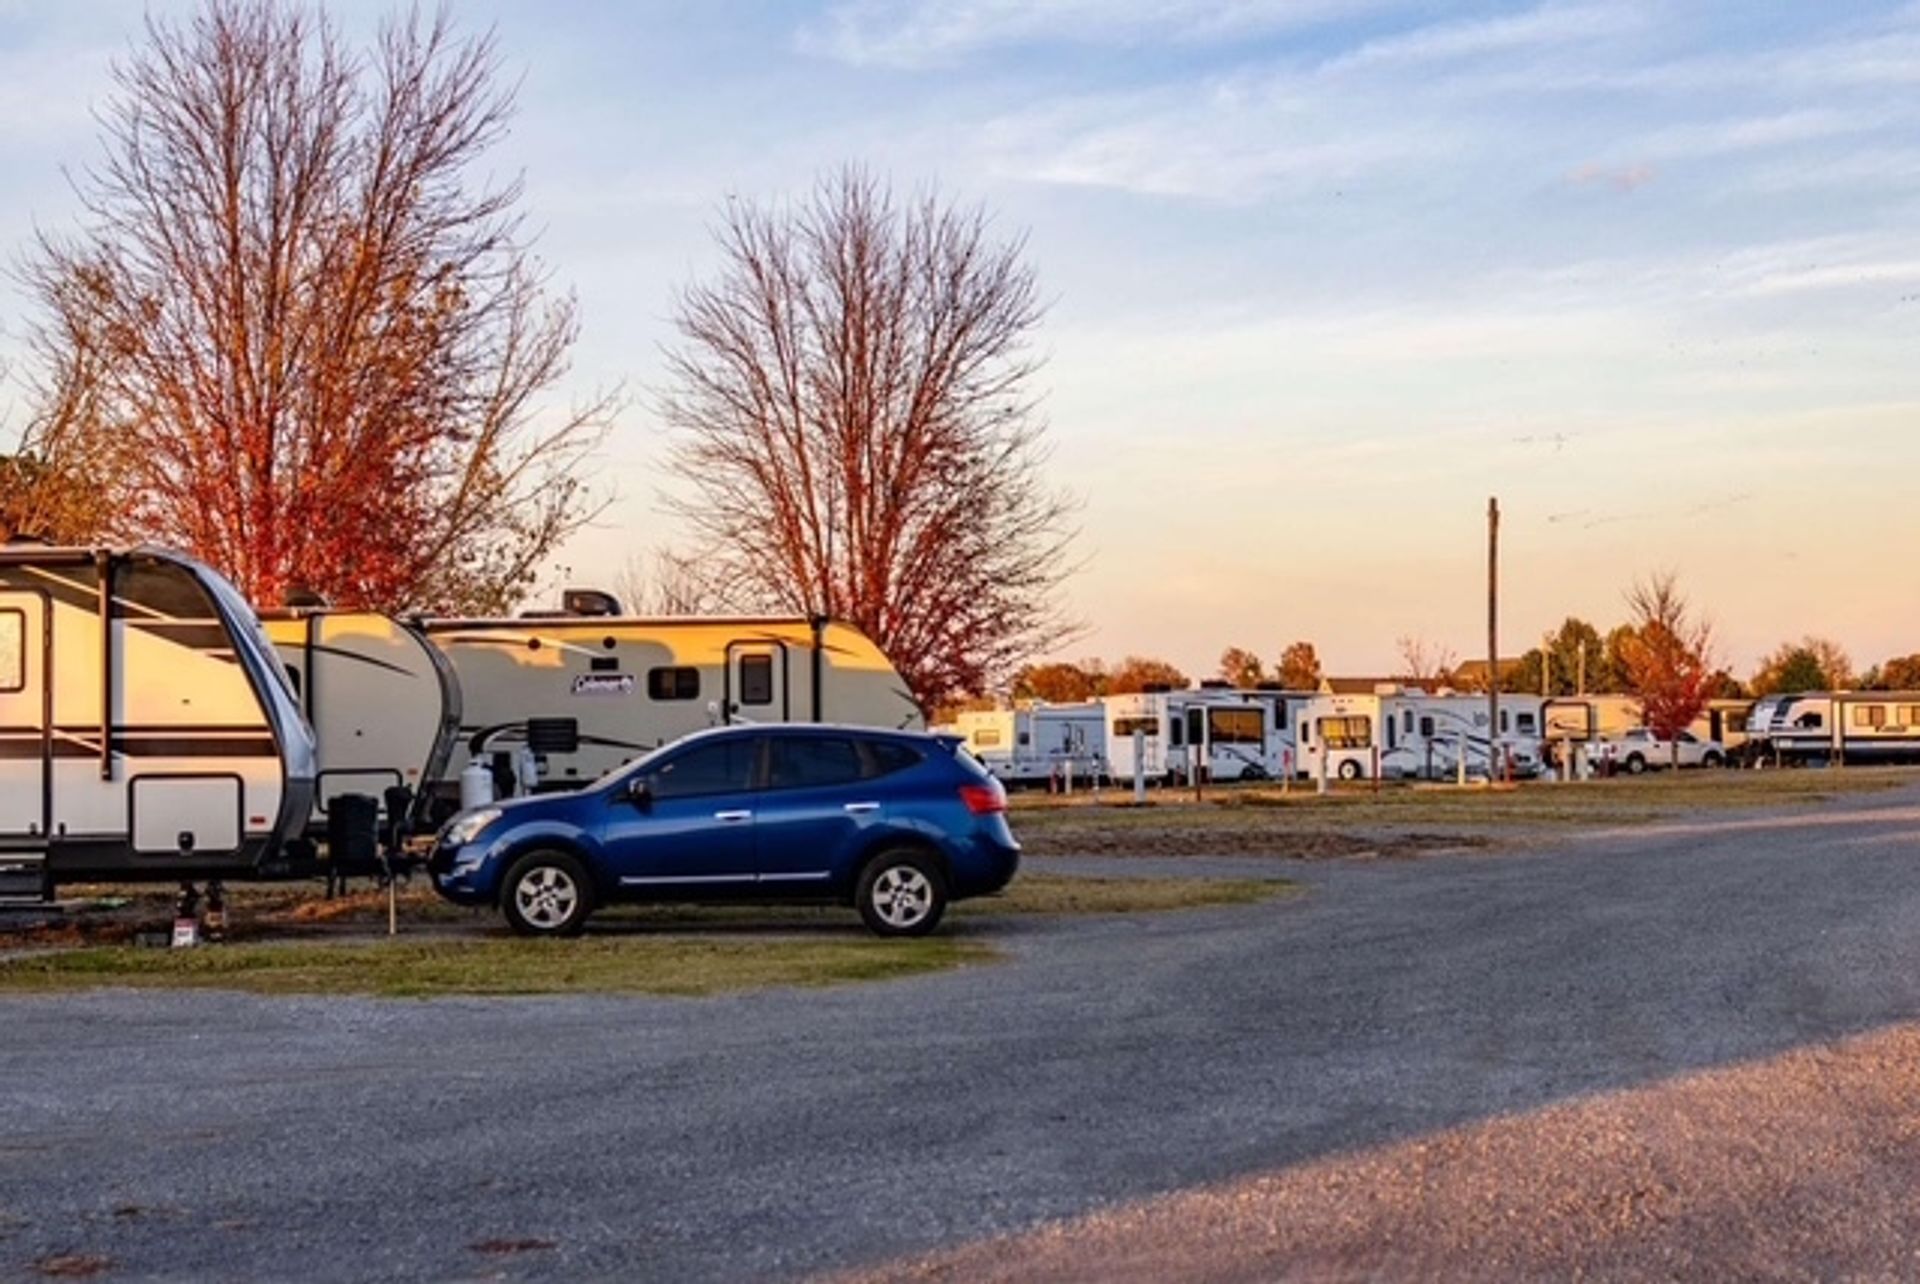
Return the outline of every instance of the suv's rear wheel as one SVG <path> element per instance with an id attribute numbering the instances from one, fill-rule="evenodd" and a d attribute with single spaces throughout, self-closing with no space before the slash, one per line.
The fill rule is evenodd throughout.
<path id="1" fill-rule="evenodd" d="M 868 928 L 880 936 L 921 936 L 933 931 L 944 914 L 948 898 L 946 882 L 935 860 L 922 853 L 905 848 L 884 852 L 869 863 L 863 871 L 854 895 L 857 907 Z"/>
<path id="2" fill-rule="evenodd" d="M 577 936 L 593 908 L 591 885 L 584 869 L 574 857 L 558 851 L 536 851 L 521 858 L 509 870 L 502 885 L 501 908 L 508 924 L 517 934 L 533 936 Z"/>

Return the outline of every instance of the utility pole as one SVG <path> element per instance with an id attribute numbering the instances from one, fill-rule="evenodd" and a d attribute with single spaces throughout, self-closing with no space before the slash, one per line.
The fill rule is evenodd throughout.
<path id="1" fill-rule="evenodd" d="M 1493 747 L 1497 743 L 1499 731 L 1498 718 L 1500 679 L 1498 664 L 1498 553 L 1499 509 L 1497 497 L 1490 497 L 1488 507 L 1488 633 L 1489 733 L 1489 781 L 1494 780 Z"/>

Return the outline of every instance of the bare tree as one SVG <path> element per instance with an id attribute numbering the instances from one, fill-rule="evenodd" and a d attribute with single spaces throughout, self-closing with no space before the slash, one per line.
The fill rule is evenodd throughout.
<path id="1" fill-rule="evenodd" d="M 1412 685 L 1425 686 L 1448 681 L 1457 663 L 1457 655 L 1451 648 L 1429 643 L 1421 637 L 1409 635 L 1397 638 L 1397 646 L 1401 657 L 1405 680 Z"/>
<path id="2" fill-rule="evenodd" d="M 637 615 L 668 616 L 693 616 L 719 614 L 729 609 L 729 604 L 712 578 L 703 573 L 695 560 L 668 549 L 659 549 L 648 555 L 630 557 L 616 577 L 614 590 L 624 610 Z"/>
<path id="3" fill-rule="evenodd" d="M 1678 735 L 1707 707 L 1715 674 L 1712 626 L 1694 612 L 1670 571 L 1636 583 L 1626 595 L 1635 622 L 1621 649 L 1629 690 L 1639 698 L 1647 724 L 1657 737 L 1671 742 L 1673 765 L 1678 766 Z"/>
<path id="4" fill-rule="evenodd" d="M 687 492 L 675 505 L 696 534 L 707 573 L 774 610 L 845 617 L 887 650 L 920 701 L 931 707 L 952 692 L 986 690 L 1071 633 L 1056 610 L 1056 592 L 1067 572 L 1071 503 L 1043 480 L 1042 427 L 1030 385 L 1038 364 L 1028 345 L 1042 311 L 1021 241 L 995 241 L 986 214 L 925 196 L 901 205 L 877 178 L 849 168 L 822 182 L 809 200 L 789 210 L 730 203 L 717 233 L 724 264 L 716 280 L 684 292 L 677 315 L 683 343 L 668 356 L 673 388 L 663 410 L 678 439 L 672 464 Z"/>
<path id="5" fill-rule="evenodd" d="M 21 273 L 42 314 L 29 336 L 39 408 L 26 447 L 64 471 L 113 444 L 112 467 L 90 475 L 110 495 L 108 533 L 174 542 L 221 566 L 256 600 L 275 600 L 296 583 L 358 605 L 490 612 L 511 606 L 549 552 L 589 514 L 579 470 L 612 413 L 607 398 L 565 411 L 542 403 L 564 372 L 578 325 L 572 298 L 553 295 L 529 249 L 516 182 L 484 186 L 475 171 L 513 111 L 491 38 L 458 39 L 445 13 L 387 24 L 366 56 L 349 51 L 325 11 L 288 0 L 214 0 L 184 25 L 149 17 L 146 42 L 114 70 L 116 92 L 101 114 L 104 157 L 76 180 L 86 225 L 72 236 L 40 235 Z"/>

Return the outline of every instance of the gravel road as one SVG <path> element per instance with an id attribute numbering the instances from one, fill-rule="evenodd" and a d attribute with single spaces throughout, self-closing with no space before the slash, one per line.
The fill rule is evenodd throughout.
<path id="1" fill-rule="evenodd" d="M 1582 1123 L 1664 1117 L 1638 1154 L 1719 1157 L 1653 1165 L 1678 1200 L 1741 1164 L 1797 1215 L 1792 1193 L 1823 1173 L 1872 1214 L 1837 1220 L 1842 1245 L 1771 1239 L 1789 1272 L 1912 1275 L 1917 1135 L 1910 1022 L 1920 1011 L 1920 793 L 1910 790 L 1780 815 L 1552 841 L 1537 849 L 1371 862 L 1194 862 L 1210 874 L 1262 867 L 1309 883 L 1308 896 L 1212 912 L 1023 925 L 997 933 L 1009 963 L 882 986 L 701 1000 L 583 998 L 390 1002 L 113 993 L 0 1001 L 0 1272 L 29 1276 L 52 1256 L 105 1259 L 119 1278 L 735 1278 L 860 1269 L 919 1274 L 940 1251 L 984 1274 L 1018 1264 L 1096 1279 L 1128 1261 L 1159 1263 L 1167 1273 L 1261 1279 L 1291 1266 L 1307 1273 L 1673 1271 L 1672 1258 L 1609 1257 L 1574 1238 L 1547 1257 L 1474 1258 L 1493 1222 L 1449 1219 L 1432 1190 L 1483 1191 L 1460 1207 L 1515 1209 L 1507 1233 L 1552 1238 L 1549 1194 L 1563 1171 L 1614 1192 L 1605 1165 L 1628 1153 Z M 1845 1063 L 1848 1092 L 1809 1089 L 1803 1067 Z M 1054 1221 L 1055 1257 L 1029 1241 L 964 1247 Z M 1238 1226 L 1217 1245 L 1171 1243 L 1185 1225 Z M 1252 1222 L 1206 1223 L 1204 1201 L 1245 1201 Z M 1367 1180 L 1307 1200 L 1342 1163 Z M 1233 1255 L 1253 1226 L 1267 1227 L 1266 1256 Z M 1677 1144 L 1703 1119 L 1716 1147 Z M 1715 1225 L 1738 1236 L 1742 1205 L 1732 1202 Z"/>

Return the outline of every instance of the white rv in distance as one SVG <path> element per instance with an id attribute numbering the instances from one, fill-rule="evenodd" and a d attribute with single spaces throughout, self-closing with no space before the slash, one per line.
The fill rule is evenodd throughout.
<path id="1" fill-rule="evenodd" d="M 413 792 L 416 805 L 406 821 L 422 820 L 431 784 L 445 777 L 461 730 L 461 693 L 450 662 L 418 628 L 379 613 L 293 608 L 267 615 L 262 623 L 287 672 L 316 741 L 315 803 L 308 834 L 324 835 L 330 799 L 353 792 L 374 797 L 384 815 L 386 790 L 400 785 Z"/>
<path id="2" fill-rule="evenodd" d="M 1835 765 L 1880 763 L 1887 764 L 1920 761 L 1920 692 L 1859 692 L 1807 693 L 1783 697 L 1770 726 L 1773 751 L 1782 763 Z"/>
<path id="3" fill-rule="evenodd" d="M 996 778 L 1010 785 L 1094 784 L 1106 776 L 1106 709 L 1100 702 L 1094 701 L 1072 704 L 1035 704 L 1017 709 L 965 711 L 959 714 L 951 730 L 965 739 L 968 749 Z"/>
<path id="4" fill-rule="evenodd" d="M 1467 774 L 1483 779 L 1498 778 L 1510 770 L 1517 776 L 1534 776 L 1541 767 L 1542 700 L 1538 696 L 1499 695 L 1499 728 L 1489 729 L 1488 696 L 1466 693 L 1429 693 L 1420 688 L 1386 684 L 1370 694 L 1331 694 L 1316 697 L 1301 710 L 1299 753 L 1301 769 L 1310 779 L 1322 775 L 1349 781 L 1375 778 L 1444 779 L 1458 775 L 1463 748 Z"/>
<path id="5" fill-rule="evenodd" d="M 280 664 L 250 607 L 224 578 L 188 557 L 156 549 L 113 551 L 14 543 L 0 549 L 0 790 L 0 892 L 48 896 L 59 882 L 225 880 L 258 876 L 305 823 L 312 804 L 315 748 Z"/>
<path id="6" fill-rule="evenodd" d="M 572 589 L 564 612 L 502 619 L 435 619 L 424 622 L 428 638 L 445 653 L 457 677 L 462 699 L 462 738 L 439 790 L 451 795 L 474 750 L 512 752 L 531 747 L 539 761 L 539 788 L 577 788 L 656 747 L 711 725 L 728 722 L 827 722 L 900 729 L 922 729 L 925 718 L 889 659 L 862 631 L 847 623 L 826 618 L 624 617 L 609 594 Z"/>
<path id="7" fill-rule="evenodd" d="M 1274 705 L 1240 691 L 1208 689 L 1133 693 L 1104 696 L 1108 766 L 1116 784 L 1133 780 L 1135 773 L 1134 735 L 1141 733 L 1141 774 L 1149 780 L 1184 782 L 1196 758 L 1213 781 L 1252 781 L 1272 778 L 1277 768 L 1272 754 Z"/>

